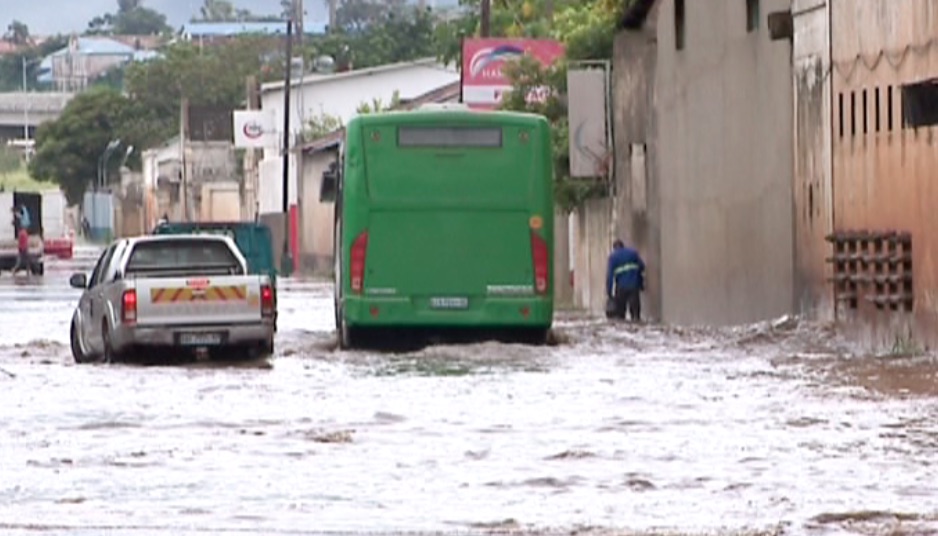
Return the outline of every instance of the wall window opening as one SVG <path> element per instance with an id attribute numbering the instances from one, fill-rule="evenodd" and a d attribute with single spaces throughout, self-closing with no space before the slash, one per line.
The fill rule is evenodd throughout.
<path id="1" fill-rule="evenodd" d="M 893 129 L 894 106 L 893 103 L 893 87 L 888 85 L 887 90 L 887 131 L 892 131 Z"/>
<path id="2" fill-rule="evenodd" d="M 675 8 L 674 18 L 675 30 L 675 46 L 677 50 L 683 50 L 685 46 L 685 0 L 675 0 L 674 8 Z"/>
<path id="3" fill-rule="evenodd" d="M 905 128 L 917 128 L 938 125 L 938 78 L 936 78 L 902 86 L 901 91 L 903 122 Z"/>
<path id="4" fill-rule="evenodd" d="M 856 136 L 856 96 L 855 92 L 851 91 L 850 96 L 850 136 Z"/>
<path id="5" fill-rule="evenodd" d="M 865 136 L 868 132 L 868 100 L 867 91 L 865 88 L 862 92 L 862 132 Z"/>
<path id="6" fill-rule="evenodd" d="M 876 87 L 874 90 L 874 124 L 875 132 L 880 132 L 881 128 L 881 122 L 880 115 L 881 117 L 880 96 L 880 88 Z"/>
<path id="7" fill-rule="evenodd" d="M 845 133 L 845 116 L 844 97 L 843 93 L 838 93 L 838 109 L 839 137 L 843 138 Z"/>
<path id="8" fill-rule="evenodd" d="M 759 29 L 760 4 L 760 0 L 746 0 L 746 16 L 747 32 L 753 32 Z"/>

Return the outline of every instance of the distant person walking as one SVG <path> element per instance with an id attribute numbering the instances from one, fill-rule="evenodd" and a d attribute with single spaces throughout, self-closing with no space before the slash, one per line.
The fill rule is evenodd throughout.
<path id="1" fill-rule="evenodd" d="M 606 312 L 608 318 L 625 319 L 627 312 L 632 322 L 639 322 L 641 318 L 641 299 L 640 294 L 644 289 L 644 276 L 645 264 L 636 250 L 625 246 L 622 240 L 616 239 L 613 245 L 613 250 L 609 256 L 606 281 L 606 292 L 608 300 Z"/>
<path id="2" fill-rule="evenodd" d="M 18 220 L 19 226 L 28 230 L 31 226 L 31 218 L 28 210 L 24 205 L 20 205 L 16 211 L 15 215 Z"/>
<path id="3" fill-rule="evenodd" d="M 25 270 L 28 277 L 31 275 L 31 262 L 29 258 L 29 253 L 28 249 L 29 245 L 29 235 L 25 227 L 20 226 L 17 236 L 17 244 L 18 252 L 17 261 L 11 272 L 14 277 L 20 270 Z"/>

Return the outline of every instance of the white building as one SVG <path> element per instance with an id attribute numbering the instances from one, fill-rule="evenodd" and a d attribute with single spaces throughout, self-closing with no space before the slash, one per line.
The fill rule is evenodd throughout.
<path id="1" fill-rule="evenodd" d="M 327 116 L 338 120 L 344 125 L 357 114 L 357 109 L 364 103 L 371 105 L 376 99 L 386 106 L 390 105 L 395 95 L 404 103 L 416 101 L 444 88 L 450 88 L 458 84 L 460 77 L 455 67 L 442 65 L 433 58 L 331 74 L 311 74 L 291 83 L 290 104 L 290 131 L 297 140 L 310 122 Z M 284 116 L 284 81 L 265 84 L 261 87 L 261 109 L 271 111 L 278 133 L 277 146 L 263 149 L 263 157 L 258 166 L 258 211 L 262 219 L 271 225 L 277 241 L 282 241 L 283 215 L 282 140 L 282 131 Z M 318 193 L 318 176 L 315 185 L 306 183 L 306 200 L 298 203 L 298 193 L 303 190 L 297 182 L 299 168 L 298 151 L 294 150 L 290 156 L 288 184 L 288 202 L 293 222 L 290 226 L 297 229 L 296 234 L 300 236 L 312 220 L 331 223 L 325 211 L 319 211 L 313 216 L 313 206 L 305 215 L 300 205 L 310 202 Z M 299 269 L 301 241 L 308 247 L 312 246 L 311 235 L 304 240 L 292 235 L 290 242 Z M 316 242 L 316 250 L 325 249 L 325 240 Z M 306 176 L 316 175 L 307 169 Z"/>
<path id="2" fill-rule="evenodd" d="M 459 80 L 459 73 L 454 66 L 446 66 L 431 58 L 331 74 L 313 73 L 291 83 L 290 121 L 291 131 L 297 134 L 303 132 L 309 122 L 327 116 L 341 120 L 344 124 L 354 117 L 359 106 L 364 103 L 371 104 L 376 98 L 386 105 L 390 103 L 396 92 L 401 100 L 409 100 Z M 284 81 L 278 81 L 261 85 L 261 109 L 273 111 L 278 130 L 283 125 L 284 91 Z"/>

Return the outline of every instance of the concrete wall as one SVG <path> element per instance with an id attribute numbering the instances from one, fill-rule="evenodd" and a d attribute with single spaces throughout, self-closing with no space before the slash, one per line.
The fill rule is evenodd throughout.
<path id="1" fill-rule="evenodd" d="M 649 319 L 661 319 L 661 239 L 658 162 L 659 141 L 657 135 L 657 116 L 655 112 L 655 92 L 657 57 L 656 25 L 652 22 L 641 28 L 619 32 L 614 43 L 613 74 L 613 120 L 615 151 L 615 168 L 617 202 L 616 235 L 639 251 L 646 263 L 646 291 L 643 297 L 643 316 Z"/>
<path id="2" fill-rule="evenodd" d="M 575 230 L 576 241 L 575 276 L 573 292 L 575 306 L 598 314 L 604 311 L 606 298 L 605 291 L 605 281 L 607 262 L 613 241 L 612 228 L 613 200 L 609 198 L 587 200 L 575 213 L 576 217 Z"/>
<path id="3" fill-rule="evenodd" d="M 933 347 L 938 341 L 938 235 L 934 231 L 938 225 L 938 188 L 934 177 L 938 161 L 935 125 L 910 128 L 903 123 L 904 85 L 938 77 L 938 50 L 931 44 L 938 31 L 938 3 L 933 0 L 840 0 L 831 3 L 834 115 L 832 140 L 835 232 L 862 231 L 877 233 L 894 230 L 911 233 L 911 262 L 904 271 L 911 274 L 912 288 L 877 286 L 861 280 L 839 295 L 845 297 L 852 291 L 858 298 L 853 304 L 841 300 L 837 315 L 846 320 L 858 320 L 852 324 L 872 343 L 888 345 L 898 336 L 912 336 Z M 911 314 L 876 306 L 876 296 L 890 298 L 908 293 L 913 299 Z M 878 247 L 889 248 L 891 244 L 859 244 L 858 253 L 866 258 Z M 875 269 L 892 274 L 890 266 L 873 264 Z M 848 271 L 866 271 L 863 267 L 846 263 Z"/>
<path id="4" fill-rule="evenodd" d="M 215 183 L 229 183 L 233 181 L 237 184 L 240 198 L 240 174 L 235 157 L 233 144 L 229 142 L 188 142 L 182 155 L 177 138 L 159 148 L 146 151 L 142 154 L 143 174 L 143 184 L 146 189 L 155 192 L 157 217 L 165 213 L 174 221 L 196 221 L 208 214 L 202 207 L 203 185 Z M 183 155 L 187 174 L 185 189 L 180 177 Z M 238 216 L 233 219 L 241 219 L 239 202 Z"/>
<path id="5" fill-rule="evenodd" d="M 790 8 L 789 0 L 763 0 L 758 29 L 747 33 L 745 2 L 733 0 L 686 1 L 686 48 L 676 51 L 674 0 L 662 0 L 657 21 L 658 54 L 655 85 L 658 133 L 658 169 L 661 241 L 662 320 L 672 323 L 723 325 L 745 323 L 789 313 L 793 311 L 792 132 L 791 47 L 787 41 L 770 41 L 764 15 Z"/>
<path id="6" fill-rule="evenodd" d="M 571 252 L 570 227 L 571 215 L 559 210 L 554 214 L 554 248 L 553 277 L 555 302 L 558 307 L 569 307 L 573 305 L 573 287 L 571 283 Z"/>
<path id="7" fill-rule="evenodd" d="M 826 261 L 832 249 L 825 239 L 833 230 L 833 194 L 831 143 L 830 14 L 828 0 L 794 0 L 792 6 L 794 31 L 792 56 L 795 121 L 794 184 L 795 282 L 796 310 L 805 317 L 829 320 L 834 318 L 834 306 L 832 288 L 828 281 L 832 274 L 832 265 Z"/>
<path id="8" fill-rule="evenodd" d="M 333 268 L 334 219 L 334 203 L 330 202 L 323 203 L 319 201 L 322 173 L 327 170 L 330 163 L 335 161 L 336 153 L 332 151 L 305 153 L 301 159 L 301 177 L 299 190 L 300 223 L 299 227 L 300 237 L 300 266 L 302 270 L 321 275 L 330 274 Z"/>
<path id="9" fill-rule="evenodd" d="M 202 184 L 200 195 L 201 199 L 199 221 L 207 222 L 216 221 L 237 221 L 241 219 L 241 208 L 239 186 L 237 181 L 221 181 Z"/>

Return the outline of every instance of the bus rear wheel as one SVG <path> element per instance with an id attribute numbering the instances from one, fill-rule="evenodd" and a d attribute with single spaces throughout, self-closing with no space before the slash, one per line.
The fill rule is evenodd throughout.
<path id="1" fill-rule="evenodd" d="M 357 331 L 355 328 L 348 326 L 343 310 L 338 309 L 336 323 L 339 348 L 343 350 L 353 349 L 358 343 L 358 336 Z"/>

